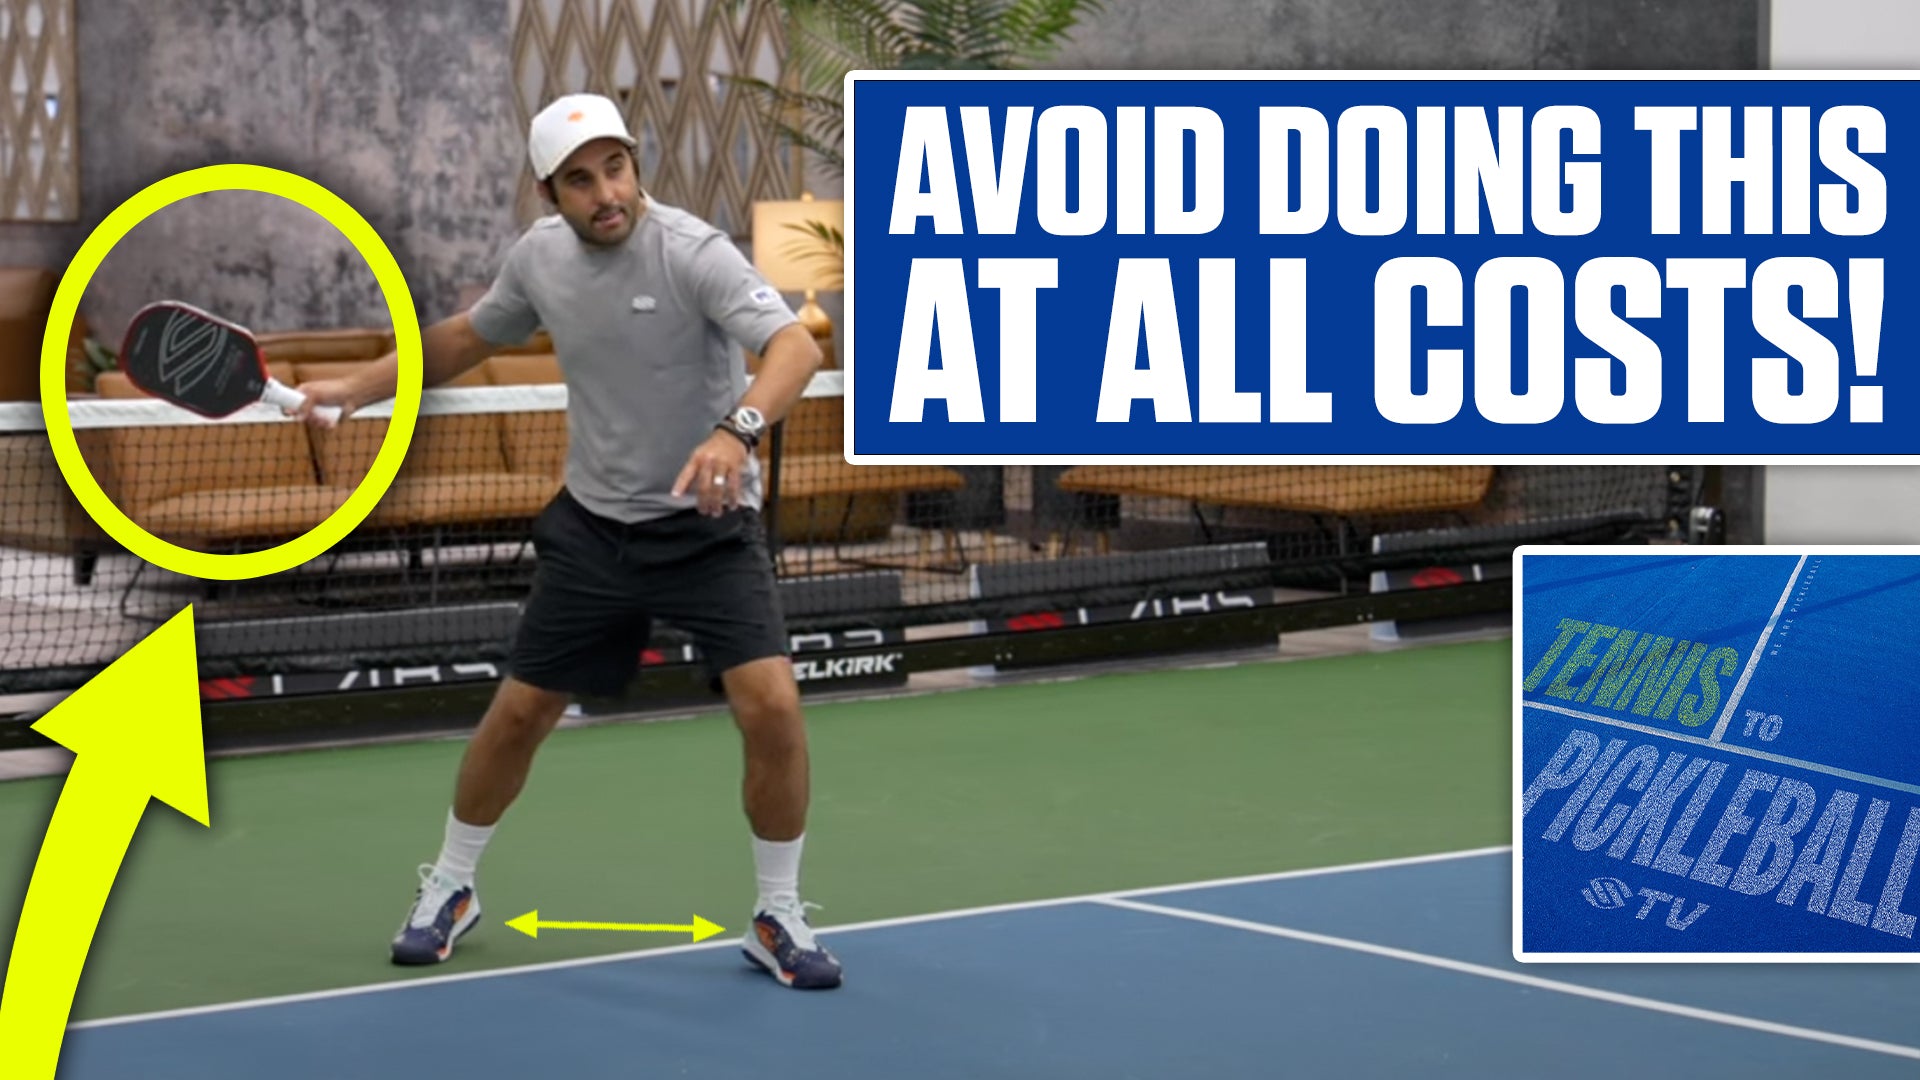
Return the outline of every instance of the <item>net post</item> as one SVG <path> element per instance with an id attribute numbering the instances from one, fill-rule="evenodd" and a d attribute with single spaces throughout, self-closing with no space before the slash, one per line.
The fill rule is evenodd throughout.
<path id="1" fill-rule="evenodd" d="M 782 556 L 782 545 L 778 517 L 784 424 L 784 418 L 772 424 L 769 434 L 768 474 L 763 501 L 765 513 L 768 550 L 776 577 L 780 576 Z"/>

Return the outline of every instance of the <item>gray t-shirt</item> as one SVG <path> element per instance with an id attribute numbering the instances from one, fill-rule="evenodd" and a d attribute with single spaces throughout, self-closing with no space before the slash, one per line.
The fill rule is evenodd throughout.
<path id="1" fill-rule="evenodd" d="M 588 246 L 558 215 L 541 218 L 513 244 L 492 286 L 468 313 L 476 333 L 499 346 L 518 344 L 543 327 L 550 335 L 568 390 L 569 448 L 565 484 L 578 501 L 597 514 L 629 523 L 651 519 L 697 505 L 692 493 L 673 498 L 672 485 L 692 452 L 734 408 L 747 387 L 743 348 L 760 353 L 773 333 L 798 320 L 792 310 L 724 233 L 685 211 L 647 199 L 633 233 L 618 249 Z M 742 502 L 757 509 L 763 504 L 759 463 L 751 454 L 742 484 Z"/>

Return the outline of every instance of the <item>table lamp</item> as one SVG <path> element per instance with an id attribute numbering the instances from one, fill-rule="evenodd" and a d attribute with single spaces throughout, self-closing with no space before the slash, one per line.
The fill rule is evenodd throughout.
<path id="1" fill-rule="evenodd" d="M 833 322 L 816 301 L 816 290 L 841 288 L 843 267 L 843 204 L 841 200 L 816 200 L 807 194 L 798 200 L 764 201 L 754 203 L 751 240 L 755 266 L 776 290 L 803 293 L 806 301 L 796 315 L 818 339 L 831 336 Z"/>

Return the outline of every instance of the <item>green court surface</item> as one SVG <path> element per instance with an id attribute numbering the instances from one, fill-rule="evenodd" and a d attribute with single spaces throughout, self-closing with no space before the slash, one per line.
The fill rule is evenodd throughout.
<path id="1" fill-rule="evenodd" d="M 803 888 L 830 945 L 833 924 L 1508 843 L 1510 836 L 1510 642 L 1499 640 L 1308 660 L 1116 674 L 809 707 L 814 780 Z M 72 1018 L 80 1020 L 416 977 L 387 963 L 386 945 L 410 901 L 416 866 L 437 852 L 462 741 L 445 740 L 226 758 L 210 763 L 211 830 L 151 804 L 116 884 L 82 978 Z M 752 899 L 752 865 L 739 799 L 739 743 L 724 713 L 683 720 L 561 730 L 542 750 L 526 792 L 504 821 L 479 870 L 483 924 L 435 975 L 683 943 L 685 935 L 545 931 L 536 942 L 501 925 L 535 907 L 543 919 L 686 923 L 696 913 L 740 933 Z M 60 780 L 0 784 L 0 935 L 10 935 Z M 851 979 L 858 974 L 858 948 L 841 949 Z"/>

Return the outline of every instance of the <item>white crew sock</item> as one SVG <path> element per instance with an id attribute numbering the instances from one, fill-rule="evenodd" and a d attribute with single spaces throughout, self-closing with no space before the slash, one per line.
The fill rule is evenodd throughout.
<path id="1" fill-rule="evenodd" d="M 479 860 L 496 826 L 475 826 L 459 821 L 449 809 L 444 844 L 436 864 L 437 871 L 465 885 L 473 884 Z"/>
<path id="2" fill-rule="evenodd" d="M 759 891 L 758 904 L 762 909 L 779 900 L 798 902 L 798 884 L 802 847 L 805 834 L 790 841 L 779 842 L 765 840 L 755 836 L 752 842 Z"/>

